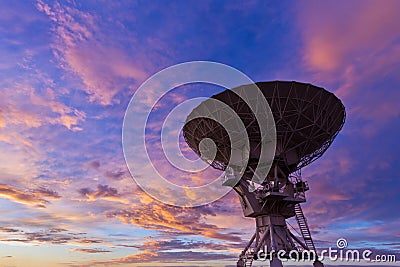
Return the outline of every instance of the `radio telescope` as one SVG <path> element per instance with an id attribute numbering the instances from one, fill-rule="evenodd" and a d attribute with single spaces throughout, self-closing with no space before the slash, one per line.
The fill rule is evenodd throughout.
<path id="1" fill-rule="evenodd" d="M 254 218 L 256 222 L 256 231 L 240 255 L 236 266 L 252 266 L 253 261 L 261 258 L 270 260 L 270 267 L 278 267 L 283 265 L 279 258 L 288 258 L 293 259 L 294 255 L 300 259 L 314 260 L 314 267 L 325 266 L 317 259 L 317 252 L 305 217 L 300 204 L 306 202 L 305 192 L 309 189 L 308 184 L 301 178 L 301 169 L 320 157 L 329 147 L 343 126 L 345 119 L 345 109 L 341 101 L 333 94 L 320 87 L 309 84 L 291 81 L 272 81 L 255 83 L 269 104 L 275 123 L 276 136 L 275 152 L 265 176 L 257 184 L 252 179 L 256 167 L 265 163 L 260 161 L 261 132 L 260 123 L 255 120 L 254 112 L 235 91 L 254 90 L 254 85 L 245 85 L 216 94 L 196 107 L 188 117 L 183 128 L 183 135 L 190 148 L 213 167 L 225 172 L 225 180 L 222 185 L 233 187 L 239 196 L 244 216 Z M 215 99 L 230 107 L 238 116 L 242 122 L 248 139 L 247 151 L 242 151 L 242 156 L 247 158 L 246 163 L 239 171 L 229 163 L 230 158 L 234 156 L 231 148 L 232 140 L 223 125 L 215 120 L 206 117 L 202 118 L 196 114 L 201 110 L 208 110 L 212 113 L 219 112 L 212 109 Z M 289 230 L 287 220 L 293 217 L 297 220 L 299 232 L 297 236 Z M 215 153 L 209 153 L 210 157 L 205 153 L 203 140 L 210 140 L 214 142 Z M 277 251 L 284 251 L 277 257 Z"/>

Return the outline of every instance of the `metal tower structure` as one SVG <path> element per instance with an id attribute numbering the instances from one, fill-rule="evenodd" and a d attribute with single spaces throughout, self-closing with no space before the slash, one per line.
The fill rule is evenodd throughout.
<path id="1" fill-rule="evenodd" d="M 293 258 L 292 252 L 296 250 L 298 256 L 314 261 L 314 267 L 324 266 L 317 258 L 316 250 L 307 221 L 300 205 L 306 201 L 306 193 L 309 189 L 308 184 L 301 178 L 301 168 L 309 164 L 321 156 L 329 147 L 344 124 L 346 114 L 342 102 L 333 94 L 320 87 L 305 83 L 280 81 L 255 83 L 269 104 L 275 122 L 276 138 L 275 154 L 269 171 L 260 184 L 256 184 L 252 180 L 256 168 L 260 163 L 260 149 L 261 137 L 259 125 L 250 107 L 235 93 L 235 89 L 226 90 L 210 98 L 226 103 L 239 116 L 245 127 L 249 141 L 249 151 L 245 152 L 249 159 L 242 171 L 239 179 L 232 179 L 238 172 L 228 164 L 231 153 L 231 141 L 225 128 L 214 120 L 207 118 L 191 118 L 197 109 L 211 108 L 210 100 L 206 100 L 193 110 L 183 128 L 184 137 L 190 148 L 200 156 L 200 142 L 205 138 L 212 139 L 216 145 L 217 150 L 214 158 L 206 159 L 212 167 L 226 172 L 224 185 L 231 186 L 238 194 L 245 217 L 255 218 L 256 229 L 254 234 L 240 255 L 237 263 L 237 267 L 252 266 L 253 261 L 261 257 L 269 259 L 271 267 L 281 267 L 282 263 L 277 256 L 278 251 L 284 251 L 279 257 L 286 258 Z M 300 236 L 296 236 L 289 230 L 286 219 L 294 217 L 299 225 Z M 253 90 L 254 85 L 243 85 L 236 89 L 243 90 Z M 299 253 L 305 251 L 309 253 Z"/>

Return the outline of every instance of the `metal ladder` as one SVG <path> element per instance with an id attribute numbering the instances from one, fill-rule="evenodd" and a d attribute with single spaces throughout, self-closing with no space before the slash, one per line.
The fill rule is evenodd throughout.
<path id="1" fill-rule="evenodd" d="M 245 267 L 251 267 L 254 259 L 253 255 L 254 253 L 253 248 L 251 248 L 245 256 Z"/>
<path id="2" fill-rule="evenodd" d="M 254 262 L 253 256 L 249 257 L 246 255 L 242 257 L 241 257 L 239 261 L 238 262 L 237 266 L 246 267 L 252 267 L 253 260 Z M 240 265 L 239 263 L 240 261 Z"/>
<path id="3" fill-rule="evenodd" d="M 301 234 L 304 240 L 305 244 L 308 248 L 310 250 L 317 252 L 313 241 L 311 235 L 307 222 L 307 221 L 302 210 L 300 203 L 297 203 L 295 206 L 295 212 L 296 216 L 295 216 L 300 229 Z"/>
<path id="4" fill-rule="evenodd" d="M 251 267 L 254 260 L 254 253 L 252 248 L 249 248 L 243 255 L 242 253 L 238 262 L 237 266 L 246 267 Z M 239 263 L 239 262 L 241 262 L 240 266 Z"/>
<path id="5" fill-rule="evenodd" d="M 246 267 L 252 267 L 252 264 L 253 260 L 249 260 L 251 261 L 246 261 L 245 266 Z"/>

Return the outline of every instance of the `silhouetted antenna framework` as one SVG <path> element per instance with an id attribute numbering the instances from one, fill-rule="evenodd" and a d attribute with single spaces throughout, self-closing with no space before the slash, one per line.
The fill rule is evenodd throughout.
<path id="1" fill-rule="evenodd" d="M 343 125 L 345 118 L 345 109 L 340 100 L 333 94 L 322 88 L 309 84 L 294 82 L 273 81 L 275 82 L 262 82 L 256 83 L 269 103 L 276 125 L 277 140 L 278 140 L 276 157 L 286 159 L 285 155 L 295 151 L 298 156 L 296 162 L 287 162 L 291 173 L 309 164 L 321 156 L 331 144 Z M 188 122 L 184 127 L 184 138 L 193 151 L 200 155 L 198 144 L 204 138 L 211 138 L 216 142 L 218 149 L 217 156 L 211 165 L 216 169 L 225 170 L 230 157 L 230 144 L 228 134 L 220 124 L 208 118 L 199 118 Z M 250 109 L 245 102 L 230 89 L 211 97 L 229 105 L 239 116 L 246 127 L 249 138 L 252 143 L 260 143 L 259 127 Z"/>
<path id="2" fill-rule="evenodd" d="M 280 81 L 260 82 L 256 84 L 269 104 L 275 121 L 276 133 L 276 148 L 274 160 L 270 171 L 262 184 L 256 186 L 250 182 L 254 170 L 258 165 L 261 140 L 259 124 L 249 106 L 233 90 L 226 90 L 211 97 L 231 107 L 240 118 L 246 129 L 250 144 L 249 161 L 241 178 L 233 184 L 226 180 L 223 184 L 232 186 L 238 194 L 245 217 L 252 217 L 256 219 L 256 232 L 240 256 L 237 266 L 251 266 L 253 260 L 260 256 L 260 250 L 265 247 L 264 256 L 273 250 L 277 251 L 281 249 L 286 251 L 289 258 L 289 251 L 316 251 L 307 222 L 299 204 L 305 202 L 305 192 L 309 189 L 307 183 L 302 180 L 299 170 L 321 156 L 329 147 L 343 126 L 345 119 L 345 109 L 341 101 L 333 94 L 320 87 L 304 83 Z M 183 128 L 184 137 L 190 148 L 200 156 L 199 143 L 205 138 L 210 138 L 215 142 L 217 149 L 215 158 L 206 160 L 216 169 L 226 171 L 230 159 L 231 146 L 228 134 L 224 128 L 217 122 L 208 118 L 198 118 L 187 121 Z M 286 218 L 296 217 L 302 237 L 293 235 L 287 227 Z M 210 100 L 206 100 L 191 112 L 195 114 L 197 109 L 208 108 Z M 271 260 L 271 267 L 282 266 L 281 262 L 275 258 Z M 251 90 L 252 85 L 246 85 L 235 88 L 242 90 Z M 317 259 L 313 266 L 323 266 Z"/>

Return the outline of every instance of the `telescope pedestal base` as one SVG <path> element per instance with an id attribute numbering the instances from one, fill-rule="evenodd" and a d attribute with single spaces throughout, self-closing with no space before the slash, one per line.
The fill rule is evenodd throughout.
<path id="1" fill-rule="evenodd" d="M 286 221 L 284 217 L 280 215 L 264 215 L 256 218 L 256 244 L 255 248 L 254 253 L 258 253 L 260 250 L 268 254 L 272 252 L 276 253 L 281 250 L 285 250 L 288 254 L 290 251 L 297 250 L 289 231 L 286 225 Z"/>
<path id="2" fill-rule="evenodd" d="M 311 251 L 310 248 L 297 237 L 292 234 L 287 227 L 286 223 L 286 219 L 284 216 L 277 214 L 269 214 L 267 215 L 263 215 L 256 217 L 256 232 L 251 239 L 244 250 L 243 250 L 237 263 L 237 267 L 252 266 L 252 262 L 255 260 L 262 260 L 260 261 L 270 260 L 270 267 L 283 267 L 282 261 L 277 256 L 278 251 L 285 251 L 287 254 L 279 256 L 286 258 L 290 258 L 291 252 L 296 251 L 301 252 L 298 248 L 299 246 L 306 250 Z M 299 253 L 300 257 L 297 260 L 305 259 L 310 261 L 314 259 L 311 255 L 305 256 Z M 324 267 L 324 265 L 316 259 L 312 267 Z"/>

